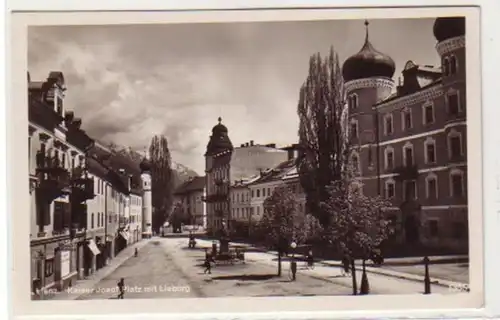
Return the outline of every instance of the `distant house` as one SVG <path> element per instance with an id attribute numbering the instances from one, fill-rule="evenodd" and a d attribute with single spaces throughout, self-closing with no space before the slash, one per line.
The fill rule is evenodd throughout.
<path id="1" fill-rule="evenodd" d="M 205 187 L 205 176 L 200 177 L 192 177 L 177 188 L 174 193 L 174 202 L 180 204 L 182 209 L 181 214 L 182 218 L 181 219 L 185 224 L 192 225 L 201 225 L 206 227 L 206 206 L 203 200 L 206 194 Z"/>

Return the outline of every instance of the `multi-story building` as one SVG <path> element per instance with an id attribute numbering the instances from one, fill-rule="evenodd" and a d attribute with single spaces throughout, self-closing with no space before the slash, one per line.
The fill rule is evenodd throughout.
<path id="1" fill-rule="evenodd" d="M 86 171 L 85 150 L 92 146 L 93 142 L 80 127 L 81 121 L 65 111 L 63 100 L 66 88 L 63 74 L 59 72 L 51 72 L 46 81 L 32 82 L 28 73 L 28 87 L 29 135 L 28 139 L 29 153 L 29 173 L 31 213 L 30 242 L 32 262 L 31 267 L 33 299 L 41 298 L 48 289 L 63 289 L 81 276 L 80 272 L 83 267 L 83 252 L 85 248 L 86 210 L 85 201 L 94 198 L 94 183 Z"/>
<path id="2" fill-rule="evenodd" d="M 59 72 L 51 72 L 45 81 L 38 82 L 32 81 L 28 72 L 29 148 L 29 174 L 31 214 L 30 231 L 32 290 L 34 299 L 42 299 L 53 290 L 61 290 L 70 285 L 77 279 L 82 279 L 104 265 L 129 242 L 128 231 L 132 230 L 132 243 L 140 239 L 143 205 L 140 170 L 138 165 L 121 170 L 115 168 L 120 157 L 92 139 L 81 128 L 81 120 L 75 117 L 73 112 L 65 110 L 63 100 L 66 89 L 63 73 Z"/>
<path id="3" fill-rule="evenodd" d="M 295 168 L 295 159 L 289 159 L 272 168 L 262 172 L 258 178 L 248 185 L 250 192 L 251 221 L 260 221 L 264 214 L 264 203 L 267 198 L 270 197 L 276 188 L 284 185 L 283 179 L 286 175 L 289 172 Z"/>
<path id="4" fill-rule="evenodd" d="M 420 66 L 411 61 L 407 62 L 402 73 L 402 79 L 394 90 L 395 63 L 389 56 L 376 50 L 369 40 L 367 27 L 365 42 L 360 52 L 349 58 L 343 63 L 343 74 L 349 111 L 350 131 L 354 150 L 351 155 L 351 162 L 358 168 L 364 184 L 363 192 L 370 195 L 383 194 L 394 203 L 389 213 L 398 231 L 395 241 L 408 245 L 442 246 L 465 251 L 468 245 L 467 207 L 466 107 L 465 18 L 436 18 L 433 31 L 437 41 L 436 49 L 441 61 L 440 67 Z"/>
<path id="5" fill-rule="evenodd" d="M 205 185 L 206 177 L 192 177 L 178 187 L 174 193 L 174 201 L 181 204 L 183 220 L 187 222 L 188 224 L 206 227 L 206 204 L 203 200 L 206 195 L 206 189 Z"/>

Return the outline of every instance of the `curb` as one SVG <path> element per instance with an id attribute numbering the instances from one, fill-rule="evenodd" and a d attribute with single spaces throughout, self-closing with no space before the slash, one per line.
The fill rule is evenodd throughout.
<path id="1" fill-rule="evenodd" d="M 81 286 L 82 289 L 87 287 L 88 285 L 92 288 L 98 283 L 111 274 L 119 267 L 125 263 L 129 259 L 133 256 L 134 252 L 132 250 L 131 253 L 120 257 L 122 261 L 119 261 L 115 264 L 109 264 L 107 270 L 95 278 L 91 280 L 89 278 L 88 282 L 83 282 Z M 127 246 L 124 250 L 135 248 L 142 248 L 152 240 L 152 238 L 148 239 L 144 239 L 131 245 L 132 246 Z M 50 300 L 78 300 L 79 298 L 88 294 L 85 290 L 82 290 L 82 293 L 78 294 L 78 293 L 73 296 L 68 297 L 63 299 L 59 299 L 55 298 Z M 117 256 L 112 261 L 118 259 L 119 255 Z M 78 288 L 78 286 L 74 286 L 74 290 Z M 67 292 L 68 288 L 64 290 Z M 123 255 L 125 253 L 122 251 Z"/>

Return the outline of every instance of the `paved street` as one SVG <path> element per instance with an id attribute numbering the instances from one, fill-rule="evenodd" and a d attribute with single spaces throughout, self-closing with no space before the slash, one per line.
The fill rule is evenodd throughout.
<path id="1" fill-rule="evenodd" d="M 142 247 L 138 257 L 132 257 L 127 260 L 113 272 L 99 282 L 89 291 L 81 292 L 80 300 L 95 299 L 116 299 L 118 294 L 117 283 L 121 277 L 125 278 L 125 299 L 152 298 L 222 297 L 226 296 L 301 296 L 324 295 L 352 295 L 352 279 L 341 275 L 340 268 L 336 266 L 317 264 L 313 270 L 306 269 L 304 263 L 299 262 L 297 281 L 290 281 L 289 261 L 284 258 L 282 278 L 275 276 L 277 269 L 276 254 L 263 252 L 246 252 L 246 263 L 236 263 L 232 265 L 218 265 L 212 269 L 212 274 L 203 274 L 204 249 L 211 246 L 211 241 L 197 240 L 197 249 L 187 249 L 188 238 L 154 238 Z M 422 293 L 424 288 L 423 283 L 380 274 L 369 273 L 370 294 L 409 294 Z M 432 293 L 450 293 L 449 289 L 445 286 L 432 284 Z M 358 284 L 361 279 L 361 272 L 357 272 Z"/>

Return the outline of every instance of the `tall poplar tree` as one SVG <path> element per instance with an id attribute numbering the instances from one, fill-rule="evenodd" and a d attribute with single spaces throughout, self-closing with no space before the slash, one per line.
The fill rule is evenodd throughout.
<path id="1" fill-rule="evenodd" d="M 172 162 L 167 140 L 165 136 L 161 135 L 162 136 L 154 136 L 151 141 L 149 152 L 151 164 L 152 186 L 152 203 L 154 211 L 153 212 L 152 226 L 154 230 L 158 230 L 165 222 L 172 208 L 173 203 L 174 181 L 174 173 L 172 169 Z"/>
<path id="2" fill-rule="evenodd" d="M 344 99 L 344 84 L 337 54 L 332 47 L 328 56 L 324 60 L 318 53 L 310 57 L 309 64 L 309 73 L 306 80 L 300 90 L 297 112 L 299 117 L 299 152 L 297 164 L 301 184 L 306 194 L 306 203 L 308 211 L 318 218 L 322 226 L 327 227 L 330 223 L 330 216 L 319 204 L 330 198 L 327 188 L 332 182 L 340 179 L 348 149 L 345 106 Z"/>

